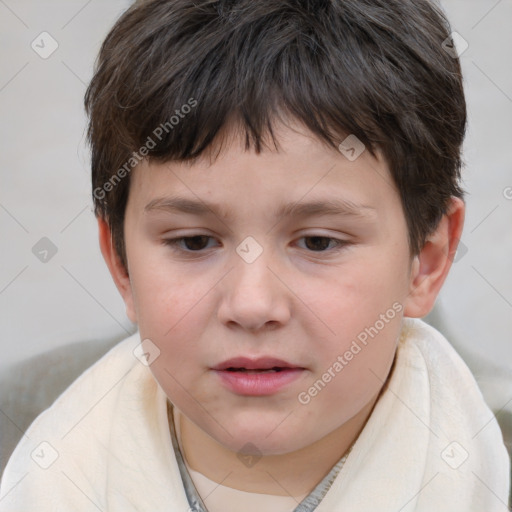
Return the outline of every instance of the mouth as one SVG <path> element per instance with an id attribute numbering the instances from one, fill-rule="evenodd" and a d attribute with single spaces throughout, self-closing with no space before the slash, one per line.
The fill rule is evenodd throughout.
<path id="1" fill-rule="evenodd" d="M 225 387 L 235 394 L 249 396 L 266 396 L 274 394 L 286 387 L 302 375 L 306 368 L 293 364 L 283 360 L 270 357 L 265 357 L 254 359 L 243 357 L 233 358 L 211 368 L 219 377 Z"/>
<path id="2" fill-rule="evenodd" d="M 225 370 L 225 371 L 232 372 L 241 372 L 249 374 L 266 373 L 275 373 L 287 370 L 290 368 L 279 367 L 275 367 L 267 369 L 258 369 L 236 368 L 230 367 Z"/>
<path id="3" fill-rule="evenodd" d="M 246 357 L 236 357 L 223 362 L 213 368 L 213 370 L 222 371 L 238 372 L 238 371 L 250 373 L 255 372 L 279 372 L 285 370 L 303 368 L 287 361 L 272 357 L 262 357 L 253 359 Z"/>

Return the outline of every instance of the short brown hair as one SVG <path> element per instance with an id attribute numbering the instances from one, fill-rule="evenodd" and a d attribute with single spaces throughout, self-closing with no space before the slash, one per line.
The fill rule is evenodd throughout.
<path id="1" fill-rule="evenodd" d="M 464 197 L 460 187 L 461 149 L 466 127 L 466 108 L 459 59 L 442 47 L 451 34 L 449 24 L 439 7 L 428 0 L 151 0 L 134 4 L 114 25 L 101 47 L 95 73 L 85 95 L 85 106 L 90 118 L 88 137 L 92 151 L 92 184 L 96 215 L 105 218 L 110 226 L 116 251 L 126 267 L 123 227 L 130 182 L 130 169 L 141 159 L 192 161 L 210 149 L 222 129 L 234 120 L 244 129 L 246 150 L 253 146 L 258 154 L 262 150 L 264 135 L 269 134 L 277 147 L 272 127 L 281 112 L 301 122 L 317 137 L 336 149 L 346 134 L 354 134 L 374 155 L 377 148 L 385 157 L 401 199 L 408 228 L 411 255 L 417 254 L 446 211 L 451 196 Z"/>

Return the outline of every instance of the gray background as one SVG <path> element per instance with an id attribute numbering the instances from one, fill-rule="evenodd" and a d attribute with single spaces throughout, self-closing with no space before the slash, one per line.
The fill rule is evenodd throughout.
<path id="1" fill-rule="evenodd" d="M 15 362 L 65 344 L 93 339 L 122 338 L 134 329 L 125 316 L 123 303 L 112 281 L 99 251 L 89 183 L 89 158 L 84 136 L 86 121 L 82 106 L 84 94 L 100 44 L 118 15 L 131 3 L 127 0 L 101 1 L 66 0 L 37 2 L 33 0 L 0 0 L 0 113 L 1 164 L 0 169 L 0 237 L 1 253 L 0 278 L 0 369 Z M 443 4 L 455 29 L 470 45 L 461 57 L 470 117 L 464 155 L 466 163 L 464 186 L 468 192 L 466 223 L 462 239 L 463 247 L 438 300 L 438 311 L 456 345 L 463 346 L 481 356 L 512 367 L 512 271 L 512 69 L 510 63 L 512 44 L 512 0 L 446 0 Z M 58 42 L 58 49 L 44 60 L 30 46 L 44 30 Z M 33 254 L 33 247 L 45 236 L 58 248 L 56 254 L 43 263 Z"/>

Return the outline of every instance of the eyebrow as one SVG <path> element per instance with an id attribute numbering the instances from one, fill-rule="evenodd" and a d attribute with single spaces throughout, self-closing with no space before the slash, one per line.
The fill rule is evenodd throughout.
<path id="1" fill-rule="evenodd" d="M 290 217 L 301 217 L 327 215 L 333 215 L 366 218 L 376 215 L 376 208 L 363 204 L 358 204 L 346 199 L 332 198 L 323 200 L 318 200 L 307 202 L 298 202 L 282 205 L 279 209 L 274 212 L 274 216 L 279 219 Z M 222 207 L 221 205 L 204 201 L 194 200 L 177 196 L 173 197 L 157 198 L 150 201 L 144 208 L 144 213 L 149 213 L 153 211 L 167 211 L 173 213 L 185 213 L 200 216 L 209 216 L 213 215 L 226 219 L 234 216 L 234 211 L 230 208 Z"/>

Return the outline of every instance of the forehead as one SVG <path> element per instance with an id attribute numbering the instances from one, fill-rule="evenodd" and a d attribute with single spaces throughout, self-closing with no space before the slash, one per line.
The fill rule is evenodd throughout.
<path id="1" fill-rule="evenodd" d="M 242 212 L 259 207 L 276 217 L 292 216 L 297 217 L 322 214 L 365 216 L 376 215 L 400 204 L 399 197 L 387 165 L 380 153 L 373 157 L 368 150 L 363 150 L 356 159 L 348 158 L 346 152 L 336 150 L 328 146 L 305 129 L 297 125 L 281 126 L 275 131 L 278 148 L 268 147 L 257 153 L 252 149 L 245 149 L 243 137 L 236 131 L 225 133 L 214 149 L 192 162 L 143 162 L 132 172 L 129 203 L 135 203 L 138 210 L 145 213 L 164 210 L 199 215 L 213 214 L 228 219 Z"/>

